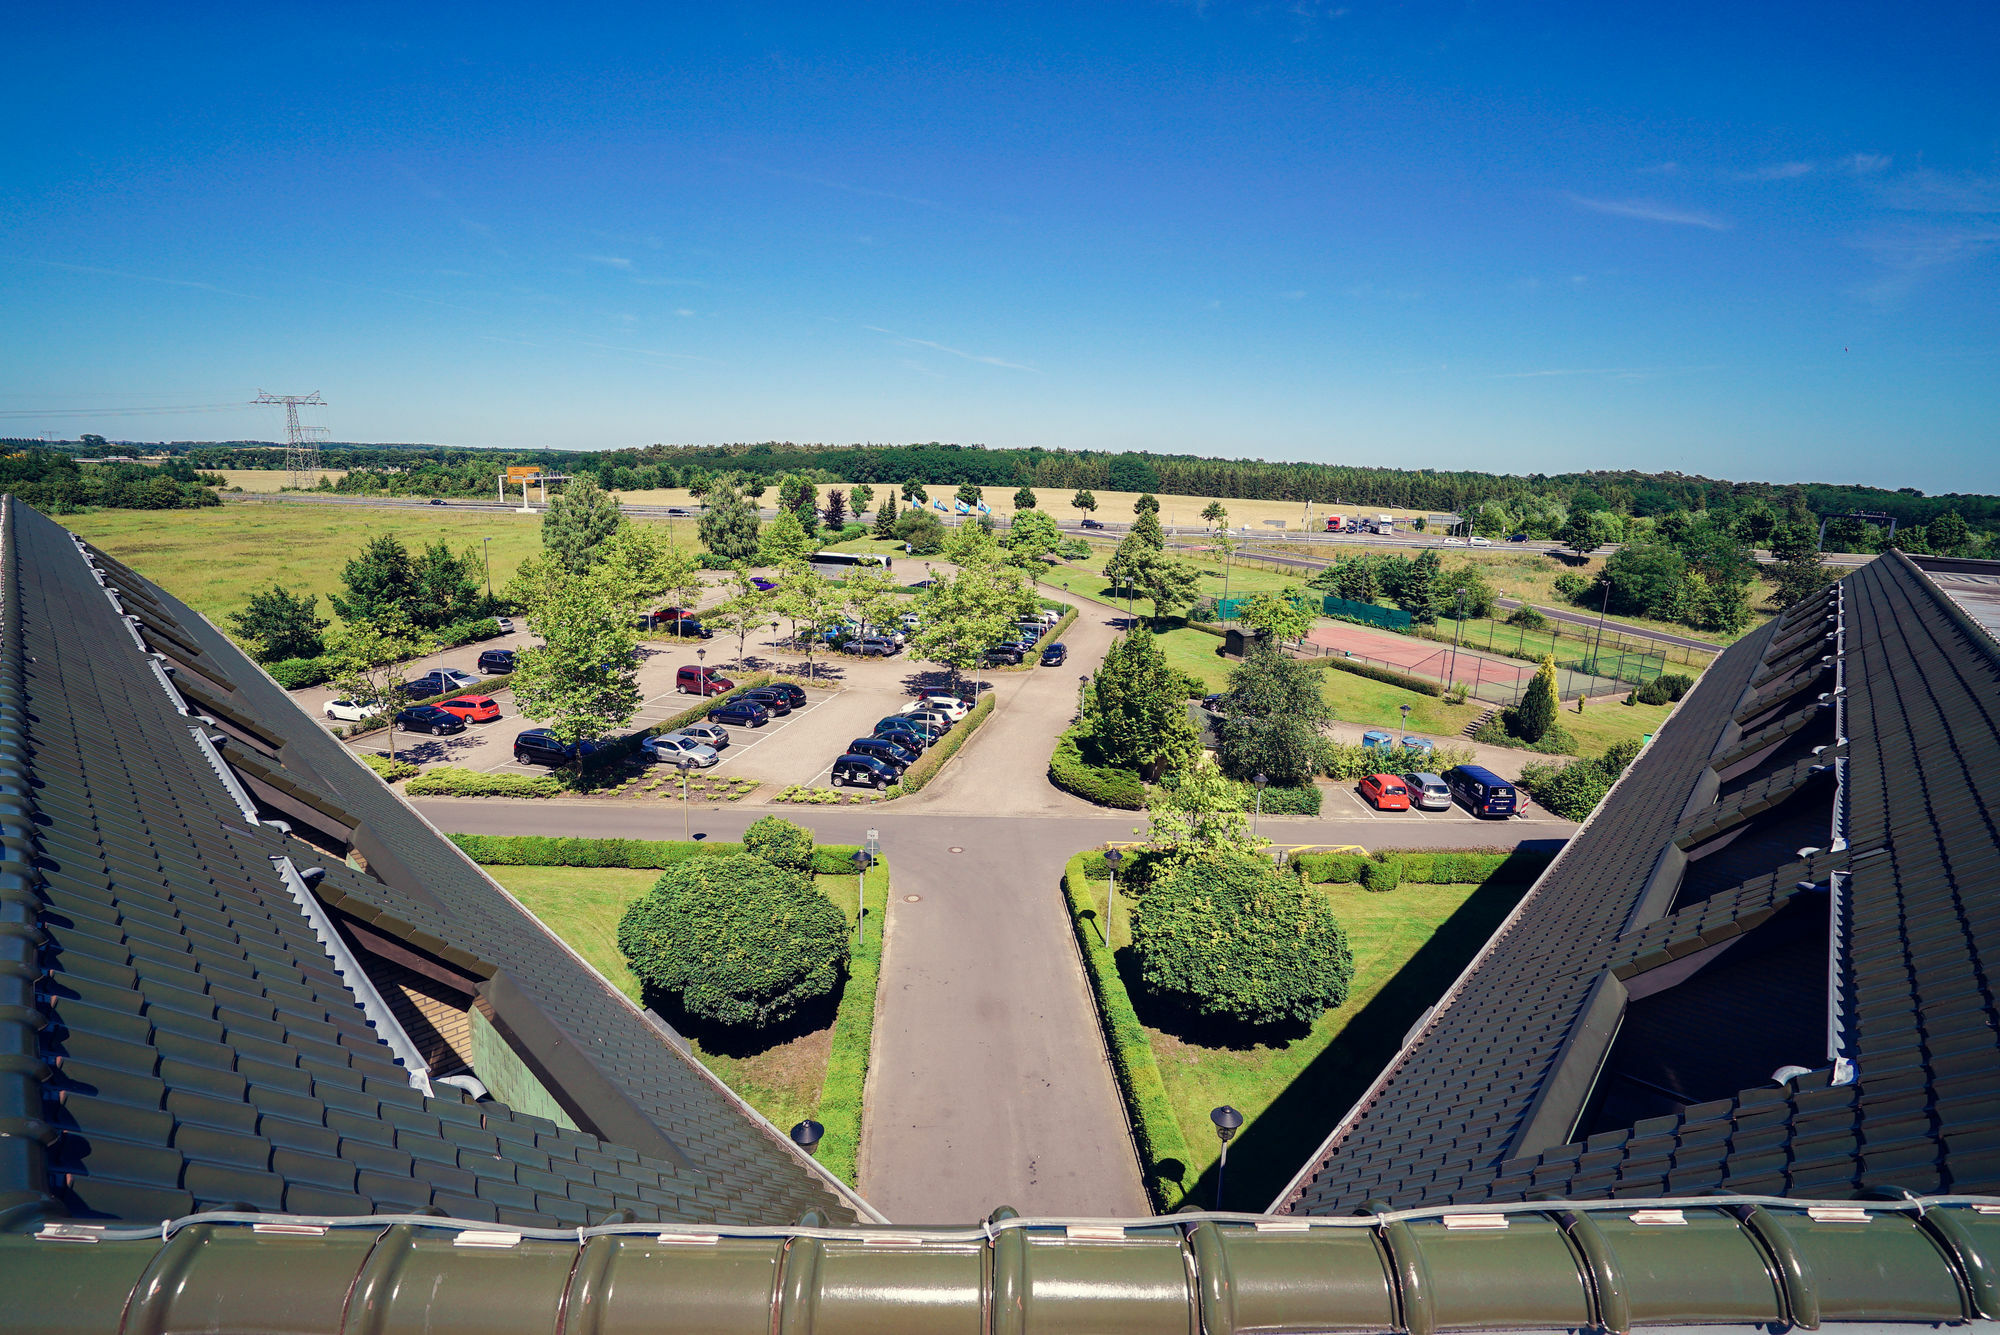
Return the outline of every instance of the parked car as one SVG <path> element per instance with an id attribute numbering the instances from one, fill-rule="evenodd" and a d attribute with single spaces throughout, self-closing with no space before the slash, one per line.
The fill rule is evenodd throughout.
<path id="1" fill-rule="evenodd" d="M 458 717 L 467 723 L 495 721 L 501 717 L 501 711 L 492 697 L 483 695 L 462 695 L 439 703 L 437 708 Z"/>
<path id="2" fill-rule="evenodd" d="M 1372 729 L 1364 732 L 1361 745 L 1368 749 L 1387 749 L 1393 747 L 1396 743 L 1395 735 L 1385 730 Z"/>
<path id="3" fill-rule="evenodd" d="M 786 681 L 773 681 L 757 689 L 780 693 L 795 709 L 806 705 L 807 695 L 803 688 L 794 683 Z"/>
<path id="4" fill-rule="evenodd" d="M 734 689 L 735 683 L 731 680 L 721 676 L 717 670 L 698 666 L 690 665 L 677 668 L 675 683 L 677 692 L 709 696 L 721 694 Z"/>
<path id="5" fill-rule="evenodd" d="M 933 727 L 940 732 L 949 731 L 955 720 L 952 715 L 939 708 L 923 707 L 916 710 L 904 712 L 901 716 L 913 722 Z"/>
<path id="6" fill-rule="evenodd" d="M 755 702 L 764 706 L 769 713 L 779 717 L 789 716 L 793 709 L 793 705 L 789 697 L 784 693 L 766 686 L 751 689 L 744 692 L 737 698 Z"/>
<path id="7" fill-rule="evenodd" d="M 899 652 L 900 647 L 895 640 L 885 636 L 864 636 L 849 641 L 844 647 L 846 652 L 865 657 L 871 656 L 890 657 Z"/>
<path id="8" fill-rule="evenodd" d="M 1404 782 L 1409 791 L 1412 805 L 1421 810 L 1449 810 L 1453 804 L 1449 787 L 1440 776 L 1425 771 L 1402 775 Z"/>
<path id="9" fill-rule="evenodd" d="M 513 759 L 520 764 L 536 764 L 556 768 L 568 766 L 580 758 L 582 764 L 588 766 L 597 758 L 601 749 L 596 741 L 586 740 L 573 744 L 563 743 L 547 729 L 530 729 L 517 734 L 513 747 Z"/>
<path id="10" fill-rule="evenodd" d="M 1452 768 L 1443 776 L 1453 798 L 1477 816 L 1506 818 L 1516 813 L 1517 797 L 1514 785 L 1486 768 L 1476 765 L 1460 765 Z"/>
<path id="11" fill-rule="evenodd" d="M 699 621 L 691 618 L 686 618 L 665 624 L 659 628 L 665 633 L 687 638 L 696 638 L 704 640 L 713 638 L 713 632 L 704 627 Z"/>
<path id="12" fill-rule="evenodd" d="M 891 738 L 878 737 L 854 738 L 846 749 L 850 753 L 869 755 L 894 767 L 899 772 L 915 762 L 921 753 L 921 748 L 907 747 Z"/>
<path id="13" fill-rule="evenodd" d="M 442 695 L 471 688 L 478 684 L 478 678 L 472 674 L 452 669 L 438 669 L 414 680 L 403 683 L 398 689 L 405 697 L 422 698 Z"/>
<path id="14" fill-rule="evenodd" d="M 751 582 L 754 588 L 763 592 L 771 592 L 778 587 L 775 581 L 762 577 L 752 577 Z"/>
<path id="15" fill-rule="evenodd" d="M 1227 692 L 1218 692 L 1203 696 L 1199 702 L 1201 707 L 1205 710 L 1212 713 L 1221 711 L 1227 698 Z"/>
<path id="16" fill-rule="evenodd" d="M 1360 795 L 1379 811 L 1409 810 L 1408 790 L 1400 776 L 1383 773 L 1363 777 L 1359 785 Z"/>
<path id="17" fill-rule="evenodd" d="M 466 731 L 466 723 L 463 719 L 438 707 L 429 705 L 419 705 L 400 710 L 395 717 L 396 726 L 408 731 L 444 735 Z"/>
<path id="18" fill-rule="evenodd" d="M 684 768 L 710 768 L 718 762 L 719 756 L 713 747 L 677 732 L 647 738 L 640 746 L 653 763 L 669 764 Z"/>
<path id="19" fill-rule="evenodd" d="M 1086 518 L 1081 521 L 1080 527 L 1087 529 L 1102 529 L 1106 527 L 1104 523 L 1090 518 Z"/>
<path id="20" fill-rule="evenodd" d="M 982 661 L 985 666 L 1017 665 L 1023 662 L 1025 655 L 1020 646 L 1010 642 L 992 646 L 985 651 Z"/>
<path id="21" fill-rule="evenodd" d="M 897 773 L 881 760 L 858 753 L 847 753 L 838 758 L 831 767 L 830 782 L 833 787 L 852 786 L 870 786 L 880 790 L 887 788 L 896 781 Z"/>
<path id="22" fill-rule="evenodd" d="M 1063 643 L 1051 643 L 1043 649 L 1040 661 L 1042 666 L 1060 666 L 1065 664 L 1067 659 L 1067 649 Z"/>
<path id="23" fill-rule="evenodd" d="M 770 712 L 760 703 L 738 697 L 724 702 L 710 711 L 708 717 L 711 722 L 753 727 L 762 727 L 770 720 Z"/>
<path id="24" fill-rule="evenodd" d="M 353 722 L 363 721 L 382 712 L 384 706 L 378 702 L 342 698 L 329 701 L 324 707 L 324 714 L 330 719 Z"/>
<path id="25" fill-rule="evenodd" d="M 709 746 L 718 751 L 725 749 L 729 746 L 729 735 L 726 729 L 715 724 L 703 722 L 698 722 L 684 726 L 678 730 L 680 734 Z"/>
<path id="26" fill-rule="evenodd" d="M 477 664 L 480 673 L 490 675 L 511 673 L 516 669 L 517 663 L 516 651 L 512 649 L 500 648 L 483 651 L 479 656 Z"/>
<path id="27" fill-rule="evenodd" d="M 506 616 L 498 616 L 494 618 L 500 632 L 504 634 L 514 633 L 515 627 L 513 620 Z"/>
<path id="28" fill-rule="evenodd" d="M 969 706 L 959 699 L 949 694 L 929 692 L 902 708 L 898 713 L 907 716 L 923 710 L 933 710 L 943 713 L 954 723 L 969 713 Z"/>
<path id="29" fill-rule="evenodd" d="M 918 750 L 928 749 L 940 734 L 898 716 L 879 721 L 872 731 L 872 735 L 889 739 Z"/>

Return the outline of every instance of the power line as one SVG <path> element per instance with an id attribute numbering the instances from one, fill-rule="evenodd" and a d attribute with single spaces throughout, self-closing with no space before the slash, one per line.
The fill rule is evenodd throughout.
<path id="1" fill-rule="evenodd" d="M 298 409 L 302 405 L 325 406 L 318 390 L 306 395 L 273 395 L 260 389 L 254 404 L 283 404 L 287 410 L 287 462 L 290 486 L 303 489 L 314 486 L 321 467 L 320 442 L 328 434 L 323 426 L 301 425 Z"/>

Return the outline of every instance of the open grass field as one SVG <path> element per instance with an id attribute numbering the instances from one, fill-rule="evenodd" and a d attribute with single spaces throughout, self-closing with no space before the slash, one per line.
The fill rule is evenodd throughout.
<path id="1" fill-rule="evenodd" d="M 660 872 L 640 869 L 494 866 L 485 870 L 637 1004 L 645 1004 L 640 984 L 616 945 L 617 926 L 627 906 L 657 882 Z M 832 1038 L 834 1011 L 830 1008 L 777 1036 L 763 1035 L 751 1041 L 709 1033 L 670 1015 L 707 1067 L 782 1130 L 818 1112 Z M 853 922 L 857 911 L 854 876 L 816 876 L 817 885 Z M 886 866 L 870 874 L 871 944 L 873 948 L 888 883 Z"/>
<path id="2" fill-rule="evenodd" d="M 248 493 L 275 493 L 291 483 L 289 470 L 279 469 L 226 470 L 214 470 L 226 479 L 231 487 L 237 487 Z M 337 482 L 345 476 L 348 469 L 324 469 L 321 474 Z"/>
<path id="3" fill-rule="evenodd" d="M 1656 734 L 1674 708 L 1670 705 L 1625 704 L 1622 696 L 1612 700 L 1591 700 L 1581 714 L 1576 712 L 1573 704 L 1566 705 L 1556 721 L 1574 736 L 1581 753 L 1594 757 L 1616 742 L 1638 739 L 1647 734 Z"/>
<path id="4" fill-rule="evenodd" d="M 443 537 L 454 549 L 490 550 L 492 578 L 496 590 L 508 580 L 522 559 L 540 550 L 540 518 L 503 512 L 454 512 L 449 509 L 287 505 L 266 502 L 226 504 L 219 508 L 173 511 L 103 511 L 58 517 L 58 521 L 161 585 L 216 623 L 246 604 L 251 593 L 277 582 L 296 592 L 323 594 L 340 589 L 340 568 L 376 536 L 395 533 L 413 550 Z M 665 525 L 682 541 L 693 542 L 692 525 Z"/>
<path id="5" fill-rule="evenodd" d="M 1216 1205 L 1214 1164 L 1219 1146 L 1207 1114 L 1225 1102 L 1242 1111 L 1246 1120 L 1231 1149 L 1223 1209 L 1263 1210 L 1384 1066 L 1415 1019 L 1434 1002 L 1527 889 L 1523 884 L 1407 885 L 1388 893 L 1370 893 L 1357 886 L 1323 885 L 1348 938 L 1355 968 L 1348 999 L 1309 1028 L 1284 1036 L 1203 1033 L 1161 1012 L 1138 988 L 1129 950 L 1132 904 L 1121 891 L 1111 916 L 1111 941 L 1201 1178 L 1189 1200 L 1204 1209 Z M 1102 896 L 1106 883 L 1092 882 L 1092 889 Z"/>

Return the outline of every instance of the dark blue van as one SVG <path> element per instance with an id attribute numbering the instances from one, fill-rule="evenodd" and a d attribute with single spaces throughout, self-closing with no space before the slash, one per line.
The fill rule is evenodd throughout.
<path id="1" fill-rule="evenodd" d="M 1515 814 L 1517 801 L 1516 786 L 1486 768 L 1476 765 L 1459 765 L 1451 768 L 1444 776 L 1453 798 L 1478 817 L 1508 817 Z"/>

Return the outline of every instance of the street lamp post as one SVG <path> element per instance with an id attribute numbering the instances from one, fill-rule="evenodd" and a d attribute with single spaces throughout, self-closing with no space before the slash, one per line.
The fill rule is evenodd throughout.
<path id="1" fill-rule="evenodd" d="M 1089 678 L 1089 674 L 1079 674 L 1079 694 L 1078 719 L 1082 717 L 1085 707 L 1085 692 Z"/>
<path id="2" fill-rule="evenodd" d="M 1608 610 L 1608 600 L 1611 590 L 1612 582 L 1607 570 L 1603 575 L 1605 587 L 1600 609 L 1600 619 L 1598 624 L 1591 657 L 1590 670 L 1594 676 L 1597 670 L 1597 661 L 1601 653 L 1601 643 L 1605 620 Z"/>
<path id="3" fill-rule="evenodd" d="M 1253 776 L 1252 782 L 1256 790 L 1256 803 L 1253 818 L 1253 839 L 1257 836 L 1258 823 L 1261 817 L 1261 801 L 1264 790 L 1269 782 L 1268 777 L 1260 771 Z"/>
<path id="4" fill-rule="evenodd" d="M 482 539 L 486 579 L 488 587 L 488 603 L 490 611 L 493 601 L 494 601 L 490 566 L 490 543 L 493 538 L 489 536 Z"/>
<path id="5" fill-rule="evenodd" d="M 1108 927 L 1111 905 L 1115 903 L 1116 885 L 1116 871 L 1124 856 L 1120 850 L 1113 848 L 1106 851 L 1104 858 L 1110 873 L 1110 893 L 1107 899 L 1107 910 L 1104 923 L 1099 926 L 1108 942 Z"/>
<path id="6" fill-rule="evenodd" d="M 679 768 L 683 801 L 684 819 L 684 840 L 691 840 L 691 820 L 689 812 L 689 778 L 688 774 L 689 766 L 687 759 L 683 756 L 679 762 Z"/>
<path id="7" fill-rule="evenodd" d="M 1459 589 L 1456 600 L 1454 623 L 1454 642 L 1447 674 L 1448 679 L 1446 685 L 1448 691 L 1455 686 L 1455 665 L 1464 616 L 1466 594 L 1464 589 Z"/>
<path id="8" fill-rule="evenodd" d="M 1243 1115 L 1231 1106 L 1226 1104 L 1211 1110 L 1210 1117 L 1222 1146 L 1218 1167 L 1215 1208 L 1219 1211 L 1223 1208 L 1227 1153 L 1228 1145 L 1244 1121 Z"/>
<path id="9" fill-rule="evenodd" d="M 866 848 L 857 850 L 850 859 L 857 870 L 857 896 L 858 906 L 857 923 L 860 943 L 865 944 L 866 935 L 865 924 L 866 910 L 865 887 L 865 876 L 874 859 L 871 854 Z"/>

